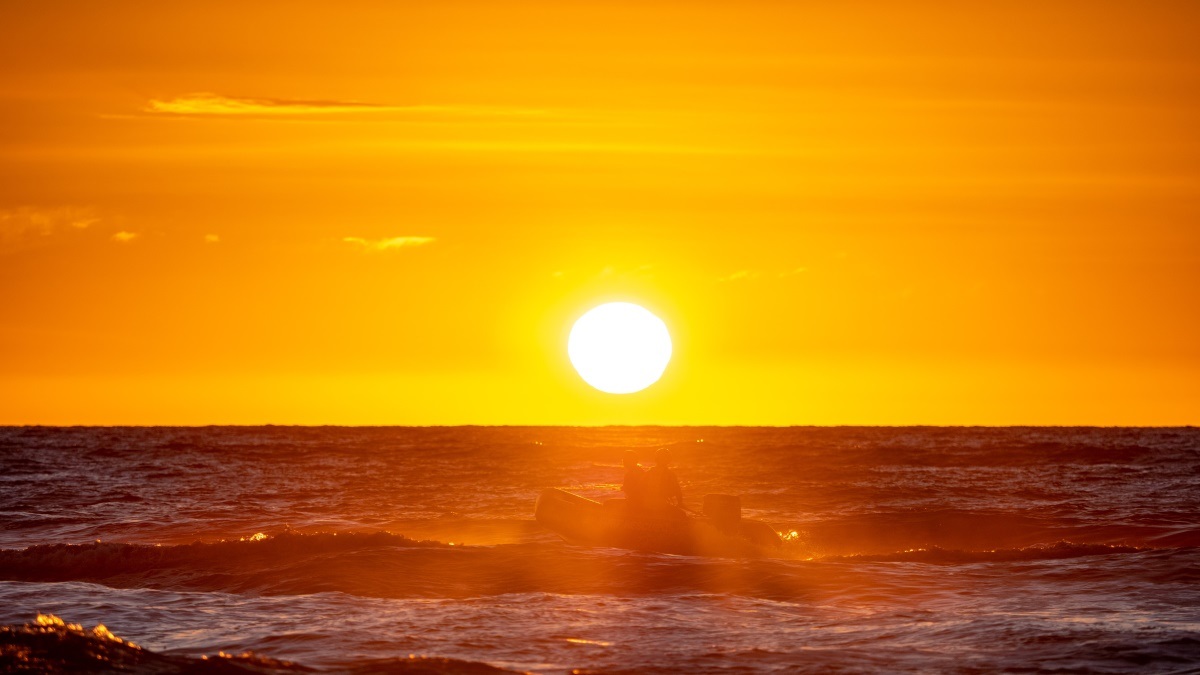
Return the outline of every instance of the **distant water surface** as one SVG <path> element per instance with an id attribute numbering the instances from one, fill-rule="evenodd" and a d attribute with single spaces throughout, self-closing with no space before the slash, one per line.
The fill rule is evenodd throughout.
<path id="1" fill-rule="evenodd" d="M 0 624 L 26 623 L 41 611 L 90 626 L 98 623 L 148 649 L 179 655 L 255 652 L 321 669 L 340 669 L 411 653 L 474 661 L 517 670 L 626 672 L 915 671 L 1183 671 L 1200 666 L 1200 429 L 1055 428 L 317 428 L 305 427 L 103 428 L 0 428 Z M 706 493 L 740 494 L 746 516 L 766 521 L 788 537 L 778 557 L 748 560 L 673 556 L 567 545 L 532 521 L 533 499 L 545 487 L 560 487 L 599 499 L 619 496 L 621 453 L 633 448 L 647 464 L 660 446 L 672 448 L 688 504 L 697 509 Z"/>

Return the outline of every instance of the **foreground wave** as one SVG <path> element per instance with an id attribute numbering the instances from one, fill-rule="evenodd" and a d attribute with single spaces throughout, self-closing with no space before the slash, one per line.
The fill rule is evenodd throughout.
<path id="1" fill-rule="evenodd" d="M 195 657 L 156 653 L 116 636 L 101 623 L 88 631 L 82 625 L 67 623 L 57 616 L 39 614 L 32 623 L 0 627 L 0 673 L 34 672 L 41 673 L 119 672 L 137 675 L 202 675 L 209 674 L 236 675 L 241 673 L 267 675 L 316 672 L 314 668 L 249 652 L 234 655 L 223 652 Z M 411 655 L 406 658 L 375 659 L 337 670 L 352 674 L 384 673 L 436 675 L 440 673 L 467 675 L 497 675 L 514 672 L 484 664 L 453 659 Z"/>

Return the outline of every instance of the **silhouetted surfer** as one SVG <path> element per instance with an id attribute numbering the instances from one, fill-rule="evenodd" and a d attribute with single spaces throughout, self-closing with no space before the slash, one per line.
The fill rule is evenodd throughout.
<path id="1" fill-rule="evenodd" d="M 645 474 L 645 504 L 653 510 L 668 513 L 677 512 L 681 517 L 683 505 L 682 492 L 676 475 L 670 468 L 672 457 L 671 451 L 666 448 L 661 448 L 655 454 L 655 466 Z"/>
<path id="2" fill-rule="evenodd" d="M 625 493 L 629 507 L 636 509 L 643 509 L 646 502 L 646 484 L 647 476 L 646 471 L 638 464 L 635 451 L 627 450 L 624 454 L 623 464 L 624 462 L 625 474 L 621 490 Z"/>

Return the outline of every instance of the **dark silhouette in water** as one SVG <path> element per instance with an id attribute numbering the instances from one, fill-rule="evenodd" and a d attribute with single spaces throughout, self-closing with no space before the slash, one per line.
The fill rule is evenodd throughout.
<path id="1" fill-rule="evenodd" d="M 646 474 L 646 502 L 656 508 L 661 509 L 663 505 L 667 505 L 682 509 L 683 505 L 683 495 L 676 475 L 670 468 L 673 458 L 670 450 L 666 448 L 661 448 L 655 454 L 656 465 Z"/>
<path id="2" fill-rule="evenodd" d="M 623 462 L 625 470 L 625 474 L 621 488 L 626 497 L 628 508 L 633 509 L 641 509 L 646 503 L 646 470 L 639 465 L 636 454 L 633 450 L 627 450 L 624 454 Z"/>
<path id="3" fill-rule="evenodd" d="M 771 526 L 761 522 L 741 519 L 740 498 L 728 495 L 706 495 L 704 514 L 685 509 L 678 479 L 670 467 L 673 458 L 670 449 L 662 448 L 655 453 L 656 466 L 646 472 L 638 465 L 635 451 L 625 451 L 623 458 L 625 473 L 622 486 L 626 499 L 612 499 L 601 502 L 555 488 L 544 490 L 535 503 L 535 519 L 568 541 L 581 544 L 690 555 L 733 556 L 761 556 L 783 545 L 780 536 Z"/>
<path id="4" fill-rule="evenodd" d="M 622 507 L 626 516 L 635 519 L 676 519 L 685 517 L 682 492 L 677 477 L 670 468 L 672 457 L 670 450 L 662 447 L 655 454 L 655 466 L 648 471 L 639 465 L 634 451 L 628 449 L 624 454 L 623 463 L 625 470 L 622 486 L 626 499 Z"/>

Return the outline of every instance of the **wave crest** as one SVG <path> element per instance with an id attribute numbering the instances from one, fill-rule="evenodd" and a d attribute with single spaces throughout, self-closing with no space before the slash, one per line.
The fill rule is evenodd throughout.
<path id="1" fill-rule="evenodd" d="M 945 549 L 938 547 L 914 549 L 884 554 L 869 554 L 827 557 L 822 560 L 845 560 L 867 562 L 915 562 L 939 564 L 959 564 L 1067 559 L 1088 556 L 1136 553 L 1154 549 L 1125 545 L 1089 544 L 1061 541 L 1048 545 L 1039 545 L 1017 548 L 976 551 Z"/>
<path id="2" fill-rule="evenodd" d="M 33 622 L 22 625 L 0 626 L 0 672 L 31 672 L 54 673 L 87 672 L 118 672 L 149 675 L 203 675 L 207 674 L 234 675 L 240 674 L 275 675 L 316 672 L 313 668 L 247 651 L 236 655 L 223 652 L 196 657 L 156 653 L 116 636 L 101 623 L 89 631 L 79 624 L 69 623 L 54 615 L 38 614 Z M 512 672 L 481 663 L 447 658 L 410 655 L 406 658 L 366 659 L 349 665 L 344 671 L 353 674 L 380 673 L 418 673 L 429 675 L 452 673 L 471 675 L 498 675 Z"/>

